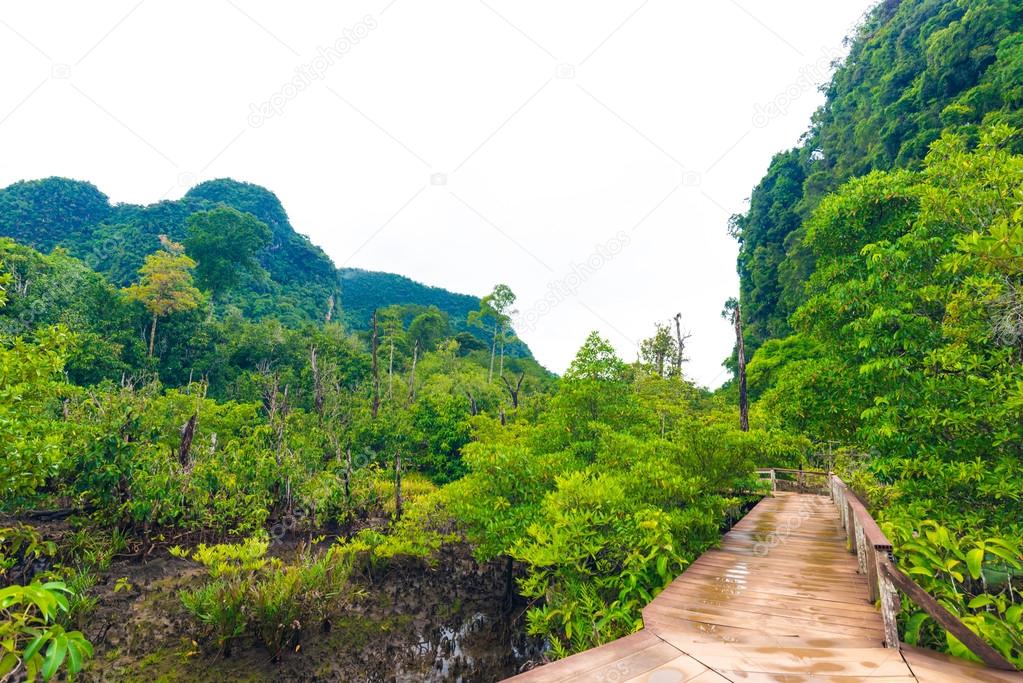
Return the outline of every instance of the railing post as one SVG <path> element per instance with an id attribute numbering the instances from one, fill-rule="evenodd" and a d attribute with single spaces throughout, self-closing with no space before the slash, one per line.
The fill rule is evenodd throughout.
<path id="1" fill-rule="evenodd" d="M 885 635 L 885 646 L 889 648 L 900 649 L 901 645 L 899 637 L 897 618 L 900 611 L 900 599 L 898 591 L 886 573 L 882 569 L 882 563 L 887 562 L 894 563 L 890 550 L 875 551 L 875 563 L 874 570 L 876 575 L 878 596 Z"/>
<path id="2" fill-rule="evenodd" d="M 855 552 L 856 545 L 855 534 L 855 514 L 852 507 L 852 503 L 848 499 L 847 491 L 843 491 L 843 497 L 845 505 L 845 522 L 847 538 L 850 551 Z"/>
<path id="3" fill-rule="evenodd" d="M 771 490 L 773 495 L 776 492 L 777 488 L 776 474 L 776 470 L 772 468 L 770 471 Z"/>
<path id="4" fill-rule="evenodd" d="M 868 570 L 866 546 L 866 542 L 863 528 L 859 521 L 854 519 L 854 539 L 855 543 L 854 550 L 857 560 L 859 573 L 866 575 Z"/>
<path id="5" fill-rule="evenodd" d="M 868 569 L 867 575 L 868 583 L 868 597 L 871 602 L 877 602 L 880 598 L 880 575 L 877 566 L 877 559 L 879 551 L 875 546 L 867 544 L 868 556 L 866 562 Z"/>

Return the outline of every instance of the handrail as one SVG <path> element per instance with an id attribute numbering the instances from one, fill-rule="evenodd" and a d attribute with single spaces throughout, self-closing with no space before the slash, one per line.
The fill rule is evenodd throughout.
<path id="1" fill-rule="evenodd" d="M 892 544 L 868 511 L 863 501 L 837 476 L 831 473 L 829 477 L 831 496 L 838 509 L 848 538 L 851 551 L 856 554 L 860 573 L 867 575 L 870 600 L 879 602 L 884 626 L 886 647 L 901 648 L 898 632 L 897 619 L 900 609 L 900 590 L 943 628 L 954 636 L 990 668 L 1016 672 L 1016 667 L 1001 655 L 998 651 L 967 627 L 960 619 L 945 608 L 898 568 L 894 557 Z"/>
<path id="2" fill-rule="evenodd" d="M 959 618 L 944 607 L 898 568 L 893 552 L 893 545 L 870 514 L 863 500 L 834 473 L 774 468 L 756 469 L 757 475 L 770 475 L 772 494 L 777 488 L 777 474 L 797 474 L 800 489 L 805 487 L 804 475 L 826 475 L 832 500 L 838 509 L 842 526 L 845 530 L 850 551 L 856 555 L 859 572 L 867 577 L 869 600 L 879 603 L 885 634 L 885 647 L 901 649 L 897 621 L 900 610 L 900 590 L 943 628 L 954 636 L 986 665 L 994 669 L 1017 672 L 1016 667 L 995 649 L 966 626 Z"/>
<path id="3" fill-rule="evenodd" d="M 948 610 L 904 573 L 890 560 L 886 558 L 880 565 L 880 571 L 886 581 L 890 581 L 933 618 L 939 625 L 958 639 L 986 665 L 995 669 L 1013 671 L 1018 670 L 994 648 L 962 623 L 959 618 Z"/>
<path id="4" fill-rule="evenodd" d="M 778 474 L 791 475 L 796 475 L 796 480 L 797 490 L 801 492 L 807 490 L 806 480 L 807 476 L 816 477 L 828 477 L 830 473 L 818 471 L 777 468 L 756 469 L 757 476 L 768 475 L 770 480 L 772 495 L 778 488 Z"/>
<path id="5" fill-rule="evenodd" d="M 762 473 L 766 474 L 771 472 L 796 474 L 800 473 L 804 474 L 822 476 L 828 476 L 830 473 L 822 471 L 778 468 L 765 468 L 756 470 L 757 473 Z"/>

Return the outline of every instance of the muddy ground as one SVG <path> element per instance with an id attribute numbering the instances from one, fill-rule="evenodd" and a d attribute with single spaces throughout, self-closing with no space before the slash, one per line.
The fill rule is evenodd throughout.
<path id="1" fill-rule="evenodd" d="M 375 575 L 373 581 L 359 575 L 352 581 L 365 594 L 327 628 L 302 633 L 300 651 L 288 653 L 276 663 L 260 644 L 245 638 L 235 640 L 227 657 L 198 647 L 197 629 L 180 601 L 179 590 L 200 585 L 204 571 L 191 562 L 171 556 L 166 549 L 157 549 L 145 559 L 116 559 L 88 593 L 99 600 L 78 624 L 95 647 L 95 656 L 77 679 L 86 683 L 235 681 L 292 683 L 322 681 L 380 682 L 433 681 L 491 682 L 510 676 L 541 658 L 540 644 L 524 636 L 523 604 L 506 602 L 506 576 L 503 562 L 479 566 L 466 545 L 445 546 L 433 566 L 417 560 L 396 560 Z"/>

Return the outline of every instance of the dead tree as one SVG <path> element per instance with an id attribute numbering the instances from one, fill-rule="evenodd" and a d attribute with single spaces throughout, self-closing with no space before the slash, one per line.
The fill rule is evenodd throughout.
<path id="1" fill-rule="evenodd" d="M 202 401 L 205 397 L 208 386 L 204 381 L 197 388 L 195 409 L 190 417 L 182 427 L 180 431 L 181 437 L 177 454 L 178 461 L 184 469 L 190 469 L 191 465 L 191 457 L 190 452 L 196 429 L 199 411 Z M 193 386 L 190 377 L 189 391 Z"/>
<path id="2" fill-rule="evenodd" d="M 740 429 L 745 432 L 749 432 L 748 399 L 747 388 L 746 365 L 742 324 L 741 304 L 737 303 L 733 311 L 733 322 L 735 326 L 737 350 L 739 393 L 740 425 Z"/>
<path id="3" fill-rule="evenodd" d="M 512 407 L 517 410 L 519 406 L 519 394 L 525 376 L 525 372 L 521 372 L 514 387 L 512 385 L 506 377 L 502 373 L 501 378 L 504 383 L 512 401 Z"/>
<path id="4" fill-rule="evenodd" d="M 181 429 L 181 438 L 178 451 L 178 460 L 183 468 L 188 469 L 191 464 L 190 451 L 195 431 L 198 415 L 195 411 Z"/>
<path id="5" fill-rule="evenodd" d="M 377 313 L 375 310 L 372 319 L 372 340 L 371 344 L 372 356 L 372 366 L 374 386 L 373 391 L 372 418 L 376 419 L 378 414 L 380 403 L 380 386 L 378 360 L 378 328 Z"/>
<path id="6" fill-rule="evenodd" d="M 682 333 L 681 322 L 682 314 L 678 312 L 674 318 L 676 332 L 677 354 L 675 358 L 675 373 L 677 377 L 682 378 L 682 363 L 686 360 L 684 354 L 685 347 L 687 340 L 692 336 L 690 332 Z"/>
<path id="7" fill-rule="evenodd" d="M 465 393 L 469 401 L 470 415 L 475 416 L 479 414 L 478 404 L 475 398 L 472 393 L 465 389 Z"/>
<path id="8" fill-rule="evenodd" d="M 410 403 L 414 400 L 415 394 L 415 376 L 417 364 L 419 348 L 420 348 L 418 339 L 416 340 L 413 352 L 413 356 L 408 386 L 408 402 Z"/>
<path id="9" fill-rule="evenodd" d="M 393 381 L 394 359 L 394 343 L 393 334 L 390 334 L 389 345 L 389 357 L 388 380 L 388 391 L 387 396 L 390 401 L 393 397 Z"/>
<path id="10" fill-rule="evenodd" d="M 310 367 L 312 376 L 314 395 L 314 405 L 315 411 L 322 421 L 324 407 L 324 395 L 322 379 L 318 363 L 316 346 L 310 347 Z"/>

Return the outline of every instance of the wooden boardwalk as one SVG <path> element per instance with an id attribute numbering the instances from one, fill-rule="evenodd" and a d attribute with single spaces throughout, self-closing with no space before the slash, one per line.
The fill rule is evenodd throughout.
<path id="1" fill-rule="evenodd" d="M 724 537 L 720 548 L 705 553 L 643 610 L 645 629 L 609 644 L 535 669 L 508 680 L 517 683 L 561 681 L 605 683 L 703 683 L 736 682 L 869 681 L 873 683 L 940 683 L 966 681 L 1023 683 L 1023 674 L 1002 672 L 916 648 L 886 648 L 882 616 L 868 599 L 867 578 L 858 572 L 857 558 L 849 552 L 837 508 L 828 497 L 807 494 L 781 493 L 762 501 Z"/>

